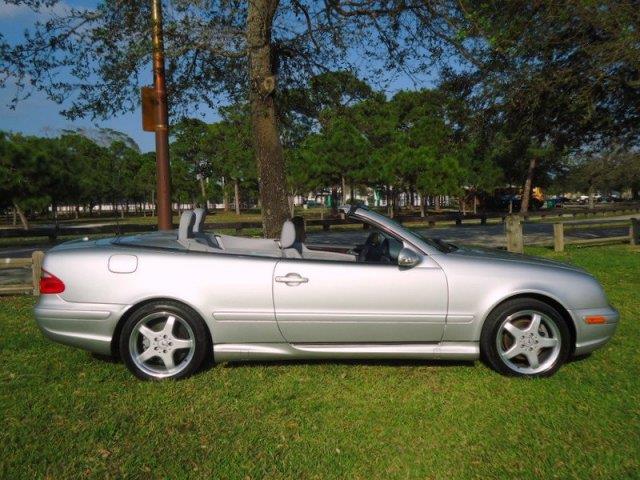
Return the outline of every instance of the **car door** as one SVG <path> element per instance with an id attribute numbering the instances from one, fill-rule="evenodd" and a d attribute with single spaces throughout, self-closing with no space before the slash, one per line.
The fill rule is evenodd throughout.
<path id="1" fill-rule="evenodd" d="M 274 270 L 273 281 L 274 304 L 277 323 L 285 339 L 292 343 L 326 343 L 439 342 L 443 335 L 448 304 L 446 278 L 441 268 L 429 256 L 424 256 L 419 264 L 411 268 L 401 268 L 395 265 L 297 259 L 284 259 L 278 262 Z"/>

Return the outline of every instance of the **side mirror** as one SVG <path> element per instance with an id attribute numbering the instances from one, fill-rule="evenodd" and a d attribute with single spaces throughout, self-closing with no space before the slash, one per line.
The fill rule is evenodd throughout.
<path id="1" fill-rule="evenodd" d="M 409 268 L 416 266 L 420 262 L 421 258 L 416 252 L 409 248 L 404 247 L 400 251 L 398 257 L 398 267 Z"/>

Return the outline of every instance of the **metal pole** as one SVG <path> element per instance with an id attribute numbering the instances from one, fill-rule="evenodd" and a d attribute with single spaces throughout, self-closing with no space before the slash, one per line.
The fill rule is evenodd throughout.
<path id="1" fill-rule="evenodd" d="M 165 82 L 164 49 L 162 27 L 162 11 L 161 0 L 152 0 L 153 44 L 153 63 L 154 87 L 157 103 L 155 133 L 156 148 L 157 178 L 158 230 L 169 230 L 173 228 L 170 195 L 170 180 L 167 100 Z"/>

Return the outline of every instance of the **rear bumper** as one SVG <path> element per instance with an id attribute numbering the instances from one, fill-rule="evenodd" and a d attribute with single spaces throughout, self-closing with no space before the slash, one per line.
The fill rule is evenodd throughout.
<path id="1" fill-rule="evenodd" d="M 111 343 L 117 323 L 126 309 L 126 305 L 102 304 L 92 304 L 67 302 L 57 295 L 42 295 L 39 299 L 34 310 L 36 321 L 40 329 L 46 337 L 56 342 L 80 348 L 101 354 L 108 355 L 112 354 Z"/>
<path id="2" fill-rule="evenodd" d="M 574 310 L 570 312 L 574 320 L 576 327 L 576 343 L 574 355 L 583 355 L 591 352 L 605 345 L 612 337 L 618 325 L 619 319 L 619 314 L 617 310 L 612 307 Z M 589 316 L 603 316 L 607 322 L 600 324 L 587 324 L 584 319 Z"/>

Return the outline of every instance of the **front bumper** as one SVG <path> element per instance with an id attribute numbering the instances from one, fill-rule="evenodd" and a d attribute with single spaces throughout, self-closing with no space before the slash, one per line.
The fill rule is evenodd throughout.
<path id="1" fill-rule="evenodd" d="M 619 312 L 614 308 L 609 306 L 605 308 L 589 309 L 579 309 L 570 311 L 576 327 L 576 342 L 574 355 L 583 355 L 591 352 L 605 345 L 612 337 L 619 323 Z M 601 316 L 605 318 L 605 323 L 597 324 L 587 324 L 584 319 L 591 316 Z"/>
<path id="2" fill-rule="evenodd" d="M 112 354 L 111 343 L 117 323 L 126 309 L 126 305 L 106 304 L 94 304 L 67 302 L 58 295 L 41 295 L 34 309 L 36 321 L 40 329 L 46 337 L 56 342 L 80 348 L 101 354 L 108 355 Z"/>

